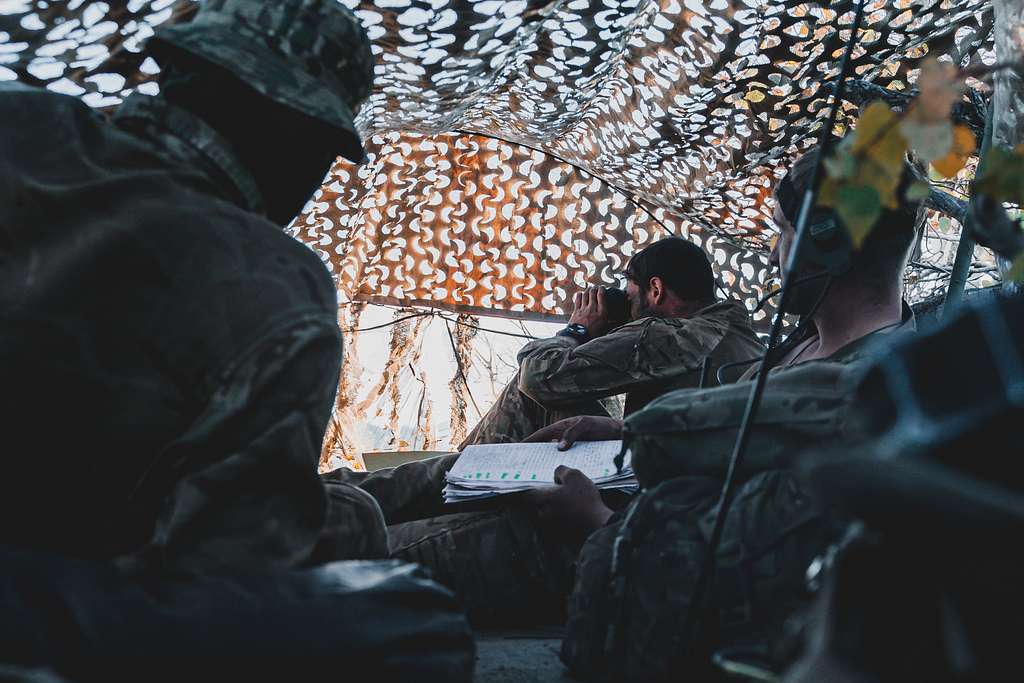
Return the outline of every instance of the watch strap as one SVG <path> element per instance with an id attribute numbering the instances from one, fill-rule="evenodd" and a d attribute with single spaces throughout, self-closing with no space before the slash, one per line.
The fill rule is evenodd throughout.
<path id="1" fill-rule="evenodd" d="M 573 338 L 581 342 L 585 342 L 589 340 L 590 336 L 588 330 L 584 325 L 577 323 L 571 323 L 555 334 L 558 336 L 564 336 Z"/>

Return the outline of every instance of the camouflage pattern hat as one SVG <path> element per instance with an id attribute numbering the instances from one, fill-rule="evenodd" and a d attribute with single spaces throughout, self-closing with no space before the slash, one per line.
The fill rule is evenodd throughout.
<path id="1" fill-rule="evenodd" d="M 194 21 L 159 29 L 150 43 L 157 58 L 178 49 L 207 60 L 232 72 L 253 89 L 276 102 L 304 113 L 337 128 L 342 134 L 344 157 L 356 162 L 362 161 L 363 151 L 359 134 L 354 124 L 354 111 L 369 94 L 373 79 L 373 58 L 366 33 L 355 15 L 336 0 L 208 0 L 202 4 Z"/>

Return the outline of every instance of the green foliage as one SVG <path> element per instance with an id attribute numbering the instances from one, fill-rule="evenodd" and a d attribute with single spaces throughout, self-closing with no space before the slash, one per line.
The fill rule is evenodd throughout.
<path id="1" fill-rule="evenodd" d="M 972 188 L 974 192 L 985 194 L 1000 202 L 1024 205 L 1024 144 L 1012 150 L 993 146 L 986 153 L 985 161 L 982 166 L 980 175 L 976 178 Z M 1011 281 L 1024 282 L 1024 253 L 1015 258 L 1006 278 Z"/>
<path id="2" fill-rule="evenodd" d="M 1001 202 L 1008 202 L 1024 206 L 1024 144 L 1013 150 L 993 146 L 987 153 L 985 163 L 980 176 L 975 179 L 973 190 L 987 195 Z"/>
<path id="3" fill-rule="evenodd" d="M 925 182 L 918 181 L 911 184 L 907 189 L 905 193 L 905 196 L 908 201 L 924 201 L 930 195 L 930 185 Z"/>
<path id="4" fill-rule="evenodd" d="M 1017 256 L 1013 261 L 1012 265 L 1006 276 L 1007 280 L 1015 282 L 1024 282 L 1024 254 Z"/>
<path id="5" fill-rule="evenodd" d="M 844 185 L 838 189 L 835 211 L 844 225 L 850 233 L 853 243 L 859 246 L 870 232 L 872 228 L 882 214 L 882 198 L 877 188 L 869 185 Z"/>
<path id="6" fill-rule="evenodd" d="M 894 209 L 898 204 L 896 193 L 908 144 L 899 126 L 900 119 L 885 103 L 879 101 L 869 105 L 860 116 L 856 128 L 837 147 L 834 154 L 824 162 L 827 176 L 822 186 L 818 200 L 819 204 L 834 209 L 851 236 L 854 245 L 859 247 L 881 215 L 883 207 Z"/>
<path id="7" fill-rule="evenodd" d="M 945 177 L 956 176 L 976 151 L 976 141 L 970 129 L 951 122 L 952 108 L 963 91 L 963 78 L 952 65 L 929 58 L 922 63 L 917 83 L 919 95 L 902 117 L 881 101 L 873 102 L 863 110 L 852 133 L 837 146 L 832 156 L 824 160 L 826 175 L 817 201 L 820 205 L 834 209 L 850 233 L 854 245 L 859 247 L 881 216 L 883 208 L 897 209 L 901 200 L 897 195 L 906 153 L 911 150 L 919 158 L 931 164 L 937 173 Z M 905 200 L 921 201 L 928 196 L 929 187 L 926 183 L 915 183 L 907 190 Z"/>

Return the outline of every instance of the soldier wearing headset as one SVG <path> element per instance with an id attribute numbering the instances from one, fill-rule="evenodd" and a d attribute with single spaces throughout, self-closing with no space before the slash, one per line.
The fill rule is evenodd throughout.
<path id="1" fill-rule="evenodd" d="M 829 507 L 808 494 L 792 467 L 795 455 L 829 447 L 829 453 L 864 454 L 856 445 L 864 440 L 867 428 L 854 415 L 855 389 L 871 359 L 890 344 L 895 333 L 915 329 L 914 315 L 903 299 L 903 273 L 916 240 L 920 202 L 902 199 L 915 174 L 907 165 L 898 190 L 899 208 L 886 211 L 858 250 L 840 220 L 832 210 L 814 208 L 796 273 L 788 274 L 795 287 L 790 311 L 802 317 L 797 329 L 775 351 L 759 414 L 749 433 L 750 441 L 716 556 L 711 602 L 706 606 L 719 624 L 718 632 L 705 631 L 710 648 L 728 647 L 741 642 L 771 642 L 792 610 L 801 604 L 805 569 L 830 540 L 833 531 Z M 571 669 L 584 678 L 610 664 L 587 647 L 588 622 L 600 620 L 617 541 L 628 536 L 645 539 L 631 551 L 629 566 L 638 566 L 684 540 L 691 549 L 663 580 L 681 595 L 694 595 L 693 581 L 700 575 L 711 523 L 751 386 L 742 381 L 710 389 L 683 389 L 664 395 L 623 421 L 585 417 L 562 421 L 533 435 L 530 440 L 558 440 L 569 465 L 574 441 L 624 438 L 644 494 L 663 509 L 687 511 L 648 521 L 643 529 L 632 528 L 628 511 L 615 513 L 605 508 L 584 476 L 561 476 L 573 485 L 550 492 L 563 525 L 575 518 L 582 533 L 591 532 L 578 555 L 573 596 L 569 604 L 569 641 L 562 653 Z M 775 188 L 775 221 L 781 230 L 770 261 L 781 269 L 787 266 L 801 200 L 809 183 L 817 151 L 798 160 Z M 628 623 L 648 623 L 652 601 L 627 597 L 625 607 Z M 650 597 L 665 587 L 634 582 L 637 591 Z M 761 366 L 755 358 L 745 376 L 752 378 Z"/>
<path id="2" fill-rule="evenodd" d="M 773 373 L 814 360 L 848 364 L 860 359 L 882 335 L 916 329 L 913 312 L 903 298 L 903 276 L 912 248 L 918 240 L 918 213 L 920 202 L 903 199 L 906 189 L 914 178 L 914 170 L 906 165 L 897 195 L 902 198 L 898 209 L 885 211 L 860 248 L 854 248 L 849 234 L 833 211 L 819 207 L 812 210 L 807 227 L 810 239 L 805 240 L 788 312 L 801 316 L 797 329 L 774 351 Z M 776 187 L 774 217 L 780 233 L 768 260 L 782 272 L 794 239 L 799 205 L 818 151 L 811 151 L 796 161 Z M 529 440 L 559 440 L 566 449 L 576 441 L 620 438 L 622 421 L 582 417 L 564 420 L 534 434 Z M 741 381 L 752 378 L 760 366 L 760 357 L 744 361 L 751 366 L 737 386 L 713 388 L 715 395 L 745 397 L 748 390 Z M 676 400 L 702 390 L 673 393 Z M 721 425 L 734 432 L 735 425 Z"/>

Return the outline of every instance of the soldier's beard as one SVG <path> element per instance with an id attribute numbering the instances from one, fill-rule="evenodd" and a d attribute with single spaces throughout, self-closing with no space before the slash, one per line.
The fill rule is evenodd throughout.
<path id="1" fill-rule="evenodd" d="M 630 301 L 630 319 L 633 321 L 648 317 L 656 316 L 656 313 L 648 303 L 645 298 L 643 293 L 638 293 L 636 297 Z"/>

